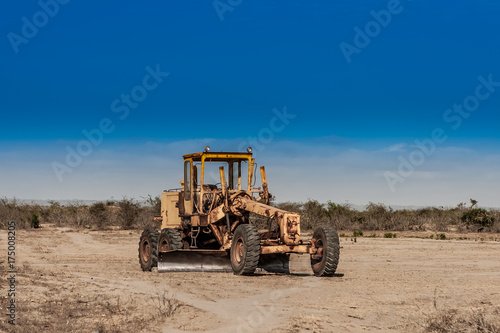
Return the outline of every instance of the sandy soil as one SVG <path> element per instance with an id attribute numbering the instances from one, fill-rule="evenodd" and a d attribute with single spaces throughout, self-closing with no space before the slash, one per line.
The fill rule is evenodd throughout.
<path id="1" fill-rule="evenodd" d="M 22 332 L 234 332 L 360 332 L 364 331 L 397 332 L 420 331 L 427 318 L 440 309 L 480 309 L 500 307 L 500 234 L 447 234 L 447 240 L 428 239 L 430 232 L 400 234 L 394 239 L 361 237 L 342 237 L 340 263 L 335 278 L 319 278 L 312 276 L 307 256 L 294 255 L 291 262 L 291 275 L 264 274 L 246 277 L 225 273 L 173 273 L 141 272 L 137 258 L 138 231 L 76 231 L 44 225 L 41 229 L 17 231 L 17 331 Z M 1 313 L 5 315 L 7 302 L 6 263 L 6 232 L 1 230 L 0 235 Z M 9 331 L 12 327 L 6 323 L 6 315 L 0 317 L 0 330 Z"/>

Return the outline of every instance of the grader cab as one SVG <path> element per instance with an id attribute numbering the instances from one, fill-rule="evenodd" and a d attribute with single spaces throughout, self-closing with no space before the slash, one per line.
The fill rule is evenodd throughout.
<path id="1" fill-rule="evenodd" d="M 339 258 L 339 240 L 337 232 L 331 226 L 320 227 L 313 232 L 312 239 L 301 239 L 300 214 L 285 211 L 269 205 L 270 196 L 264 167 L 260 167 L 261 187 L 255 187 L 257 166 L 250 147 L 244 152 L 211 152 L 208 145 L 203 152 L 184 155 L 184 177 L 181 183 L 181 188 L 164 191 L 161 195 L 161 216 L 154 219 L 161 221 L 160 231 L 148 229 L 144 230 L 140 238 L 139 247 L 139 261 L 143 271 L 150 271 L 157 266 L 159 272 L 190 271 L 231 272 L 238 275 L 251 275 L 259 268 L 270 272 L 289 273 L 289 253 L 309 253 L 313 272 L 316 276 L 332 276 L 336 270 Z M 259 230 L 251 222 L 251 213 L 267 218 L 266 230 Z"/>

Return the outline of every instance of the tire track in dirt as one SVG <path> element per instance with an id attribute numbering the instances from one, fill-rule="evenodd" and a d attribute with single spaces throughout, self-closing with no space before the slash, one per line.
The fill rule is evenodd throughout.
<path id="1" fill-rule="evenodd" d="M 500 263 L 498 259 L 499 242 L 468 240 L 438 240 L 409 238 L 386 239 L 380 238 L 358 238 L 357 242 L 341 239 L 341 254 L 338 272 L 346 275 L 329 278 L 312 277 L 308 256 L 293 256 L 290 265 L 293 275 L 275 275 L 237 276 L 227 273 L 173 273 L 141 272 L 137 259 L 137 250 L 140 231 L 119 230 L 99 231 L 83 230 L 71 231 L 43 226 L 41 230 L 19 231 L 19 262 L 35 266 L 18 275 L 24 282 L 20 286 L 20 294 L 33 299 L 32 309 L 44 308 L 49 303 L 79 298 L 91 305 L 102 303 L 107 317 L 114 317 L 118 324 L 125 323 L 133 313 L 135 323 L 157 311 L 150 301 L 158 293 L 168 292 L 168 296 L 184 303 L 171 317 L 158 317 L 142 332 L 165 332 L 184 333 L 196 331 L 205 332 L 283 333 L 309 331 L 318 333 L 375 331 L 384 332 L 416 331 L 429 315 L 441 309 L 483 309 L 499 307 Z M 90 312 L 78 312 L 81 317 L 71 319 L 80 325 L 85 321 L 95 321 Z M 127 303 L 132 312 L 116 312 L 118 300 Z M 107 301 L 116 313 L 110 313 L 106 307 Z M 75 300 L 70 306 L 78 309 L 78 304 Z M 35 288 L 30 288 L 28 281 L 34 281 Z M 127 326 L 118 326 L 121 331 L 127 331 Z M 468 234 L 454 237 L 472 237 Z"/>
<path id="2" fill-rule="evenodd" d="M 239 293 L 233 297 L 221 299 L 217 299 L 216 295 L 209 295 L 217 300 L 203 300 L 198 293 L 185 292 L 180 288 L 175 287 L 175 285 L 163 283 L 161 287 L 169 290 L 174 298 L 206 313 L 202 316 L 208 320 L 223 324 L 227 328 L 215 330 L 214 332 L 244 332 L 248 331 L 255 332 L 261 329 L 265 331 L 282 326 L 292 311 L 288 303 L 282 300 L 286 298 L 293 299 L 293 295 L 301 293 L 309 289 L 317 288 L 323 284 L 322 280 L 312 276 L 300 277 L 297 283 L 302 287 L 280 288 L 269 288 L 256 294 L 252 286 L 242 285 Z M 68 234 L 71 241 L 64 246 L 65 256 L 71 256 L 73 260 L 80 257 L 84 251 L 86 260 L 97 253 L 89 253 L 89 249 L 100 249 L 100 255 L 106 257 L 106 263 L 110 262 L 109 252 L 116 250 L 115 246 L 110 246 L 104 238 L 102 242 L 89 234 L 73 233 Z M 141 280 L 123 281 L 107 278 L 103 278 L 93 275 L 78 273 L 80 279 L 87 282 L 91 279 L 94 286 L 99 286 L 104 290 L 132 290 L 136 293 L 141 293 L 145 295 L 149 295 L 159 288 L 154 281 Z M 178 319 L 176 325 L 167 325 L 163 328 L 163 332 L 174 332 L 175 326 L 179 326 Z M 282 276 L 266 275 L 284 279 L 288 278 Z M 260 277 L 248 277 L 252 280 Z M 234 276 L 234 280 L 241 278 Z M 182 279 L 182 274 L 178 277 Z M 218 286 L 223 289 L 223 285 Z"/>
<path id="3" fill-rule="evenodd" d="M 207 332 L 260 332 L 267 332 L 272 329 L 281 327 L 286 322 L 293 311 L 284 299 L 293 297 L 297 294 L 305 292 L 310 289 L 320 287 L 324 282 L 314 277 L 308 278 L 301 278 L 303 287 L 275 289 L 270 288 L 265 291 L 255 294 L 253 289 L 249 288 L 242 290 L 241 294 L 250 296 L 221 299 L 214 301 L 201 300 L 199 296 L 184 292 L 174 286 L 163 283 L 160 288 L 168 289 L 172 297 L 200 312 L 196 319 L 198 321 L 205 321 L 205 325 L 210 323 L 220 324 L 224 327 L 214 330 L 202 331 Z M 104 290 L 113 290 L 118 291 L 131 290 L 135 293 L 140 293 L 144 295 L 150 295 L 161 289 L 152 281 L 135 280 L 127 281 L 119 281 L 87 274 L 78 274 L 77 278 L 87 282 L 91 280 L 95 287 L 99 287 Z M 176 328 L 183 324 L 185 318 L 181 317 L 166 323 L 161 332 L 186 332 L 186 330 Z"/>

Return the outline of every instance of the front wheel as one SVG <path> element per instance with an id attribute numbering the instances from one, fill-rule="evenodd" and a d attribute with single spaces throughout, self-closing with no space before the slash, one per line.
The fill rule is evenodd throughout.
<path id="1" fill-rule="evenodd" d="M 260 240 L 257 228 L 253 225 L 247 224 L 242 224 L 236 228 L 232 241 L 230 253 L 231 263 L 232 268 L 235 275 L 248 275 L 253 274 L 258 265 L 260 254 Z"/>
<path id="2" fill-rule="evenodd" d="M 182 239 L 179 231 L 175 229 L 166 229 L 161 230 L 158 241 L 158 252 L 166 252 L 166 251 L 182 249 L 183 245 Z"/>
<path id="3" fill-rule="evenodd" d="M 338 234 L 334 228 L 327 226 L 317 228 L 313 235 L 312 242 L 316 250 L 315 253 L 311 253 L 311 266 L 315 276 L 333 276 L 336 270 L 338 264 L 340 248 Z"/>
<path id="4" fill-rule="evenodd" d="M 141 235 L 139 243 L 139 260 L 142 271 L 151 271 L 153 267 L 157 267 L 157 260 L 158 252 L 157 250 L 159 233 L 155 230 L 145 229 Z"/>

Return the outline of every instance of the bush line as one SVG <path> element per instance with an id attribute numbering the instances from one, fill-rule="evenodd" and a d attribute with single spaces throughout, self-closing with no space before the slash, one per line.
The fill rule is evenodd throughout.
<path id="1" fill-rule="evenodd" d="M 325 205 L 315 200 L 309 200 L 305 202 L 271 202 L 271 205 L 287 211 L 297 212 L 301 214 L 301 230 L 312 230 L 321 225 L 329 225 L 338 230 L 352 231 L 355 236 L 363 236 L 363 230 L 404 231 L 416 231 L 431 230 L 439 232 L 449 231 L 450 227 L 460 232 L 476 232 L 481 231 L 488 232 L 500 232 L 500 211 L 474 208 L 477 201 L 471 200 L 473 204 L 469 209 L 462 203 L 454 208 L 442 208 L 430 207 L 413 210 L 409 209 L 403 209 L 395 210 L 383 204 L 377 204 L 370 202 L 363 211 L 356 210 L 347 204 L 339 204 L 329 201 Z M 36 228 L 43 223 L 52 223 L 58 226 L 78 228 L 89 228 L 101 230 L 116 226 L 126 229 L 142 229 L 150 227 L 158 227 L 158 223 L 153 221 L 153 217 L 160 215 L 161 200 L 159 196 L 153 197 L 151 195 L 145 198 L 146 204 L 142 205 L 136 200 L 132 198 L 124 198 L 120 201 L 111 200 L 99 202 L 89 205 L 82 203 L 72 203 L 65 205 L 50 200 L 48 205 L 44 205 L 21 203 L 15 199 L 0 198 L 0 229 L 6 229 L 8 221 L 15 220 L 19 229 Z M 269 221 L 263 217 L 251 213 L 251 220 L 260 228 L 267 228 Z"/>

